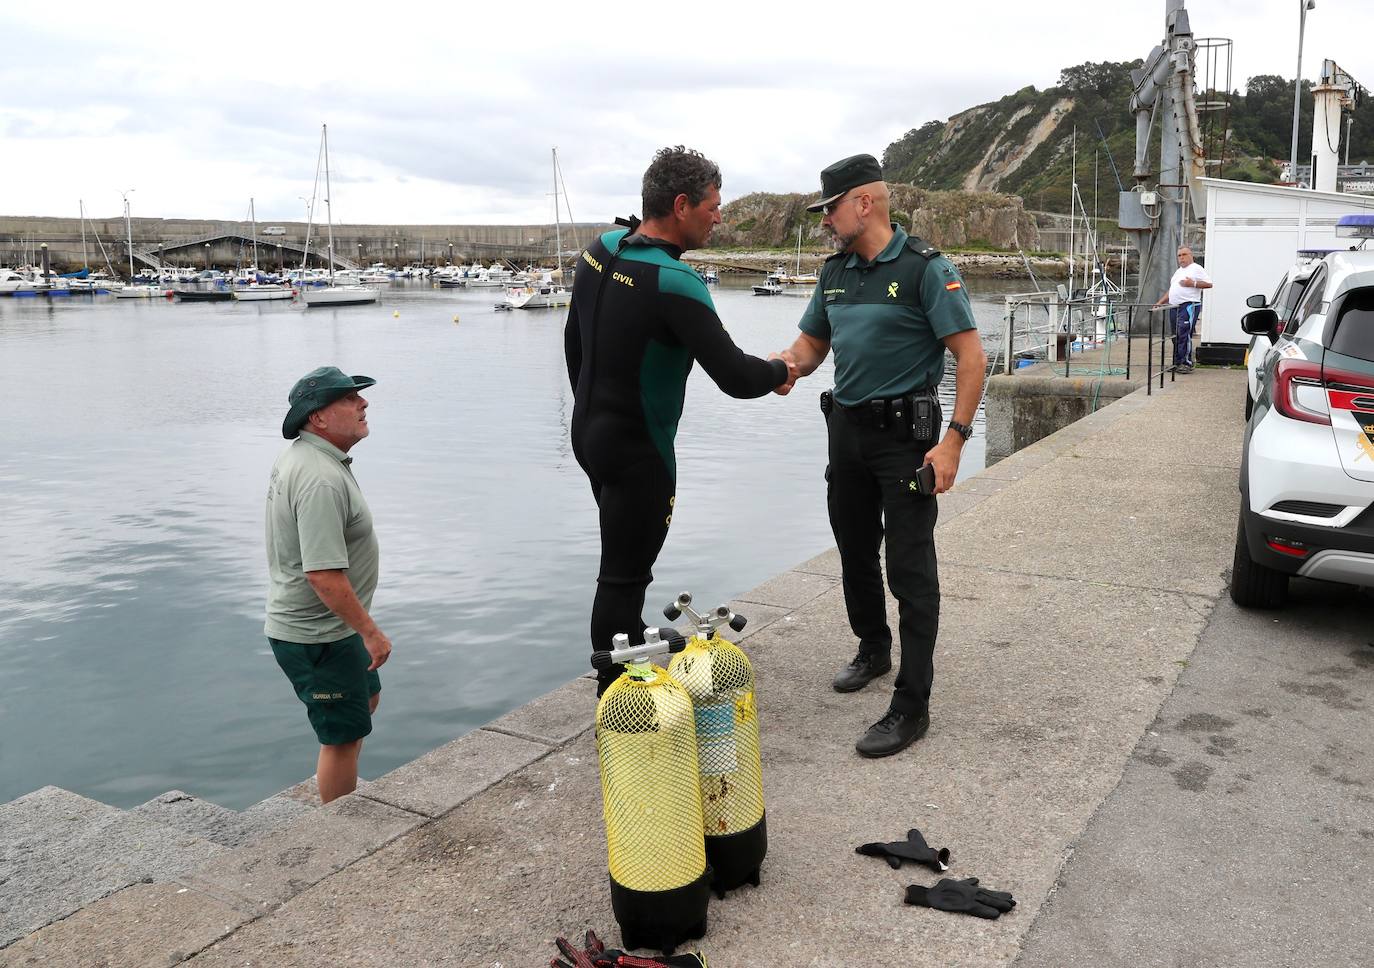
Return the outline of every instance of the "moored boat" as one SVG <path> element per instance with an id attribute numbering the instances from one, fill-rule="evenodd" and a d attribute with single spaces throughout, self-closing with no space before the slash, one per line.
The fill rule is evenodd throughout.
<path id="1" fill-rule="evenodd" d="M 112 294 L 117 298 L 123 299 L 142 298 L 159 298 L 172 295 L 173 291 L 163 286 L 144 284 L 127 285 Z"/>
<path id="2" fill-rule="evenodd" d="M 379 289 L 358 284 L 357 273 L 334 273 L 334 243 L 332 231 L 332 192 L 330 184 L 327 125 L 322 125 L 321 147 L 326 187 L 325 192 L 328 232 L 327 264 L 329 271 L 329 286 L 305 291 L 301 295 L 307 307 L 355 305 L 374 303 L 378 300 Z M 347 279 L 346 284 L 338 284 L 336 279 Z"/>
<path id="3" fill-rule="evenodd" d="M 273 284 L 259 284 L 240 289 L 235 289 L 232 293 L 233 298 L 238 301 L 254 301 L 287 300 L 294 298 L 295 292 L 291 287 Z"/>
<path id="4" fill-rule="evenodd" d="M 209 302 L 228 301 L 233 298 L 233 291 L 226 289 L 183 289 L 179 288 L 172 291 L 179 302 Z"/>
<path id="5" fill-rule="evenodd" d="M 330 286 L 308 290 L 302 292 L 302 298 L 307 306 L 319 306 L 330 305 L 334 306 L 376 303 L 380 292 L 375 288 L 359 285 L 347 285 L 345 286 Z"/>

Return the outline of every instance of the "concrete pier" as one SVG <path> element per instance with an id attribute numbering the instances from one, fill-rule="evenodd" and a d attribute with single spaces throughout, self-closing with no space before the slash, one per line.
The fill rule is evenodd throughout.
<path id="1" fill-rule="evenodd" d="M 752 620 L 741 642 L 756 665 L 770 843 L 761 884 L 712 901 L 704 949 L 714 968 L 875 965 L 1345 965 L 1374 963 L 1361 859 L 1374 835 L 1374 780 L 1368 602 L 1327 586 L 1296 587 L 1293 616 L 1240 614 L 1224 595 L 1235 530 L 1244 372 L 1201 370 L 1148 395 L 1140 389 L 999 462 L 942 497 L 938 537 L 943 603 L 930 734 L 910 749 L 883 761 L 861 760 L 852 743 L 888 706 L 890 675 L 851 696 L 831 691 L 830 677 L 853 652 L 833 549 L 737 597 L 732 607 Z M 309 786 L 287 793 L 299 808 L 264 836 L 223 833 L 214 850 L 190 843 L 157 863 L 132 846 L 93 871 L 68 858 L 66 896 L 104 875 L 104 896 L 74 904 L 16 902 L 15 885 L 28 892 L 35 858 L 53 855 L 63 834 L 24 820 L 23 799 L 0 808 L 0 939 L 0 965 L 526 966 L 548 964 L 555 935 L 578 936 L 589 926 L 614 942 L 592 718 L 594 685 L 584 677 L 323 807 L 308 809 Z M 856 855 L 860 842 L 900 839 L 911 826 L 952 853 L 950 874 L 1014 893 L 1019 906 L 994 922 L 903 905 L 904 886 L 936 881 L 932 872 Z M 50 816 L 82 816 L 83 803 L 53 802 Z M 186 818 L 183 836 L 209 842 Z"/>
<path id="2" fill-rule="evenodd" d="M 430 266 L 502 258 L 517 260 L 552 260 L 558 231 L 554 224 L 520 225 L 424 225 L 339 223 L 333 226 L 335 256 L 362 265 L 380 261 L 393 267 L 423 260 Z M 131 225 L 135 251 L 160 252 L 174 265 L 202 268 L 248 264 L 252 227 L 250 221 L 132 218 Z M 21 264 L 45 242 L 55 266 L 62 269 L 81 266 L 83 226 L 78 218 L 0 216 L 0 265 Z M 123 218 L 86 218 L 86 261 L 94 268 L 104 264 L 98 239 L 117 272 L 128 272 L 128 234 Z M 270 270 L 292 265 L 292 253 L 278 251 L 277 243 L 299 247 L 306 243 L 306 222 L 260 220 L 257 225 L 259 267 Z M 580 223 L 560 227 L 565 261 L 611 225 L 596 223 Z M 310 250 L 322 259 L 326 240 L 326 226 L 317 220 L 311 229 Z M 322 221 L 324 214 L 322 205 L 315 214 Z"/>

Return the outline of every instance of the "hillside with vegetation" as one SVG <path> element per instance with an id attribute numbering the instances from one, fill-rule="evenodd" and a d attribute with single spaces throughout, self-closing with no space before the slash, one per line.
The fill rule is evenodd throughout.
<path id="1" fill-rule="evenodd" d="M 1071 185 L 1076 179 L 1084 210 L 1101 214 L 1100 230 L 1109 235 L 1115 222 L 1117 177 L 1127 190 L 1134 185 L 1135 121 L 1128 108 L 1134 62 L 1088 62 L 1062 71 L 1057 84 L 1041 92 L 1031 85 L 993 102 L 974 106 L 946 120 L 927 120 L 887 147 L 882 158 L 885 176 L 893 191 L 893 218 L 946 251 L 1031 251 L 1041 247 L 1040 229 L 1054 225 L 1052 216 L 1034 213 L 1069 213 Z M 1272 74 L 1249 78 L 1242 90 L 1199 93 L 1198 101 L 1225 107 L 1199 112 L 1207 156 L 1221 163 L 1209 166 L 1208 174 L 1257 183 L 1277 183 L 1291 144 L 1293 82 Z M 803 249 L 825 248 L 819 217 L 804 210 L 817 195 L 756 193 L 730 202 L 722 211 L 724 222 L 712 238 L 713 249 L 791 249 L 797 245 L 799 227 Z M 1354 110 L 1349 157 L 1354 162 L 1374 159 L 1374 110 L 1366 102 Z M 1307 152 L 1313 107 L 1309 83 L 1304 82 L 1300 118 L 1300 149 Z M 1157 130 L 1147 158 L 1157 166 L 1159 154 Z M 1056 234 L 1048 248 L 1062 248 Z"/>
<path id="2" fill-rule="evenodd" d="M 1128 109 L 1131 87 L 1130 70 L 1142 65 L 1135 62 L 1091 62 L 1062 70 L 1058 84 L 1041 92 L 1030 86 L 995 101 L 968 109 L 944 121 L 932 120 L 912 129 L 885 150 L 883 160 L 888 179 L 937 190 L 990 190 L 1023 197 L 1027 208 L 1040 211 L 1068 211 L 1075 145 L 1080 196 L 1088 199 L 1095 184 L 1104 200 L 1118 187 L 1112 166 L 1126 189 L 1133 185 L 1135 122 Z M 1209 157 L 1223 163 L 1209 168 L 1209 175 L 1271 184 L 1279 179 L 1279 163 L 1288 157 L 1291 144 L 1293 81 L 1274 75 L 1250 77 L 1241 91 L 1199 93 L 1198 100 L 1227 106 L 1198 114 Z M 1352 161 L 1374 159 L 1374 109 L 1364 103 L 1354 112 L 1349 154 Z M 1306 81 L 1300 101 L 1299 145 L 1305 155 L 1310 137 L 1313 101 Z M 1158 131 L 1147 158 L 1158 165 Z M 1103 214 L 1114 214 L 1115 203 L 1103 202 Z"/>

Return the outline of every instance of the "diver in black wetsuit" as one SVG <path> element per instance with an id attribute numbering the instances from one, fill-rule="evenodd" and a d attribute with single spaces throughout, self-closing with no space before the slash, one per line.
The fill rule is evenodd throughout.
<path id="1" fill-rule="evenodd" d="M 603 234 L 580 257 L 565 334 L 565 351 L 575 402 L 572 423 L 573 453 L 589 478 L 599 508 L 602 551 L 590 631 L 593 649 L 608 649 L 615 632 L 629 632 L 633 645 L 642 642 L 644 596 L 672 519 L 676 477 L 674 440 L 683 405 L 687 377 L 695 359 L 723 391 L 736 398 L 756 398 L 795 380 L 795 371 L 776 354 L 766 360 L 743 353 L 724 330 L 703 280 L 679 258 L 683 252 L 703 245 L 719 219 L 721 175 L 717 166 L 699 153 L 680 147 L 660 149 L 644 176 L 642 188 L 643 222 Z M 618 668 L 600 673 L 599 694 L 620 674 Z"/>

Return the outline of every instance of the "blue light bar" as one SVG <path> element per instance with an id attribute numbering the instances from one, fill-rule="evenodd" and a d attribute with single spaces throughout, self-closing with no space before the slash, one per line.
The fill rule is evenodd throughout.
<path id="1" fill-rule="evenodd" d="M 1332 252 L 1341 251 L 1346 251 L 1345 247 L 1310 247 L 1297 250 L 1297 257 L 1301 259 L 1319 259 Z"/>
<path id="2" fill-rule="evenodd" d="M 1374 238 L 1374 214 L 1353 214 L 1340 217 L 1335 232 L 1338 237 L 1367 239 Z"/>

